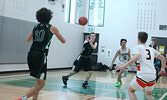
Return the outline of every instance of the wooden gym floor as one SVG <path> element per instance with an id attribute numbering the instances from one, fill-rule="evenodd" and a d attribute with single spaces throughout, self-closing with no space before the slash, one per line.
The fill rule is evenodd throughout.
<path id="1" fill-rule="evenodd" d="M 42 90 L 39 95 L 39 96 L 38 100 L 129 100 L 128 92 L 128 88 L 129 84 L 135 75 L 137 73 L 128 73 L 128 76 L 122 78 L 123 84 L 120 88 L 116 88 L 115 85 L 116 80 L 117 76 L 118 73 L 106 72 L 99 72 L 95 71 L 92 76 L 90 80 L 89 84 L 91 87 L 90 89 L 86 89 L 82 88 L 82 84 L 84 81 L 87 73 L 82 71 L 77 74 L 73 76 L 68 80 L 68 84 L 66 88 L 64 86 L 61 79 L 62 75 L 65 75 L 71 71 L 72 70 L 59 70 L 57 71 L 49 71 L 48 74 L 45 87 Z M 0 100 L 13 100 L 17 98 L 22 97 L 35 83 L 35 79 L 31 77 L 30 77 L 28 73 L 18 73 L 16 74 L 0 74 Z M 165 98 L 165 94 L 167 94 L 167 77 L 161 77 L 158 81 L 154 90 L 153 93 L 155 100 L 167 100 L 167 95 Z M 147 100 L 144 94 L 144 90 L 140 89 L 136 91 L 136 94 L 138 98 L 138 100 Z M 32 100 L 32 98 L 28 99 Z M 162 98 L 164 99 L 159 99 Z"/>

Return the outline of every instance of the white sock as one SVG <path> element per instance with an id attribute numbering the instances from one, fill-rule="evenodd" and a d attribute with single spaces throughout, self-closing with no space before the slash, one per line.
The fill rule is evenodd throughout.
<path id="1" fill-rule="evenodd" d="M 28 98 L 25 94 L 22 98 L 22 100 L 28 100 Z"/>

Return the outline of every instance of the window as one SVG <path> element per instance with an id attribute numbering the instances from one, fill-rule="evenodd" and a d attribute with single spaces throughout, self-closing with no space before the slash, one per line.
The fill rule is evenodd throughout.
<path id="1" fill-rule="evenodd" d="M 94 26 L 103 27 L 104 25 L 104 14 L 105 4 L 105 0 L 89 0 L 89 16 L 87 17 L 89 17 L 88 21 L 89 19 L 88 24 L 90 26 Z"/>
<path id="2" fill-rule="evenodd" d="M 78 19 L 82 16 L 84 15 L 84 8 L 83 10 L 84 2 L 86 0 L 66 0 L 66 4 L 65 17 L 65 21 L 69 23 L 75 24 L 78 23 Z"/>

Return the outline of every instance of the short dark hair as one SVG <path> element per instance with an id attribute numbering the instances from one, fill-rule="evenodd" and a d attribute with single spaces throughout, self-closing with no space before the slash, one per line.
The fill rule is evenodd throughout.
<path id="1" fill-rule="evenodd" d="M 39 9 L 36 13 L 36 20 L 37 18 L 38 22 L 43 23 L 49 23 L 49 22 L 52 18 L 52 14 L 54 13 L 50 10 L 46 8 L 43 8 Z"/>
<path id="2" fill-rule="evenodd" d="M 125 39 L 121 39 L 120 42 L 121 47 L 122 45 L 122 41 L 126 41 L 127 43 L 127 40 Z"/>
<path id="3" fill-rule="evenodd" d="M 90 35 L 92 34 L 96 34 L 93 32 L 91 32 Z"/>
<path id="4" fill-rule="evenodd" d="M 138 38 L 141 42 L 142 43 L 146 43 L 146 42 L 148 38 L 148 34 L 145 32 L 139 32 L 138 34 Z"/>

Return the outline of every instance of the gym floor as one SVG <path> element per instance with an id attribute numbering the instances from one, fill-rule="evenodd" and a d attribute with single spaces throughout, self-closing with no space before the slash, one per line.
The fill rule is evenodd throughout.
<path id="1" fill-rule="evenodd" d="M 128 89 L 130 83 L 133 78 L 136 74 L 137 73 L 128 73 L 128 76 L 122 78 L 123 85 L 119 88 L 115 88 L 115 84 L 117 76 L 118 73 L 110 72 L 99 72 L 95 71 L 92 76 L 90 80 L 89 84 L 92 88 L 86 89 L 82 88 L 82 84 L 84 81 L 87 73 L 82 71 L 77 74 L 73 76 L 68 80 L 68 84 L 66 88 L 64 86 L 61 79 L 62 75 L 65 75 L 71 71 L 72 70 L 57 70 L 55 71 L 49 71 L 48 74 L 45 87 L 44 87 L 40 93 L 39 98 L 38 100 L 129 100 Z M 21 97 L 35 84 L 35 80 L 33 77 L 29 76 L 29 73 L 16 73 L 14 74 L 0 74 L 0 100 L 13 100 L 17 98 Z M 158 81 L 154 89 L 153 94 L 155 100 L 167 100 L 167 96 L 165 97 L 167 93 L 167 81 L 166 77 L 161 77 Z M 145 94 L 144 95 L 145 91 L 146 90 L 140 89 L 136 91 L 137 98 L 140 100 L 147 100 Z"/>

